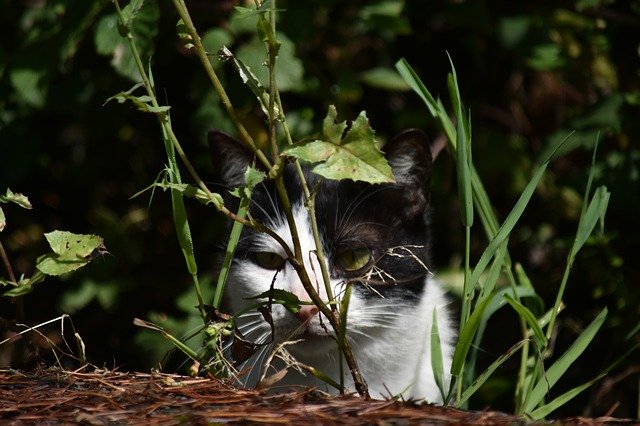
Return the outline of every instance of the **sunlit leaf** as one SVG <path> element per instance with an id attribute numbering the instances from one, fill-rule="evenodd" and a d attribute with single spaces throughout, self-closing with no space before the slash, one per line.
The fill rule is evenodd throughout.
<path id="1" fill-rule="evenodd" d="M 38 260 L 36 266 L 38 270 L 47 275 L 61 275 L 76 270 L 90 262 L 93 258 L 92 253 L 103 249 L 103 241 L 101 237 L 89 234 L 76 234 L 66 231 L 53 231 L 44 235 L 53 251 L 54 252 L 41 256 Z"/>
<path id="2" fill-rule="evenodd" d="M 323 138 L 319 140 L 305 141 L 294 144 L 283 150 L 283 154 L 311 163 L 318 163 L 312 168 L 313 172 L 330 179 L 348 179 L 373 183 L 394 182 L 392 170 L 384 156 L 376 144 L 374 132 L 371 128 L 364 112 L 360 114 L 343 137 L 342 136 L 347 126 L 345 122 L 335 123 L 337 115 L 335 107 L 331 106 L 323 125 Z"/>

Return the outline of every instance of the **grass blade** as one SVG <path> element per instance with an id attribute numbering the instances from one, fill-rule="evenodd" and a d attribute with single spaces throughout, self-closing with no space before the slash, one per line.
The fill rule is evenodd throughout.
<path id="1" fill-rule="evenodd" d="M 538 321 L 532 312 L 525 306 L 520 303 L 508 294 L 507 293 L 504 297 L 507 303 L 517 312 L 520 317 L 524 319 L 531 329 L 540 346 L 542 347 L 546 347 L 547 341 L 545 334 L 540 326 Z"/>
<path id="2" fill-rule="evenodd" d="M 483 253 L 474 270 L 471 277 L 471 282 L 474 286 L 478 281 L 480 276 L 484 271 L 497 250 L 508 238 L 515 225 L 521 216 L 546 169 L 548 164 L 548 159 L 540 166 L 525 188 L 520 197 L 500 228 Z"/>
<path id="3" fill-rule="evenodd" d="M 468 352 L 484 313 L 491 299 L 487 298 L 478 303 L 462 331 L 455 349 L 451 370 L 451 373 L 455 376 L 459 376 L 461 372 Z"/>
<path id="4" fill-rule="evenodd" d="M 531 412 L 529 415 L 533 420 L 537 420 L 545 418 L 549 414 L 569 401 L 586 389 L 592 386 L 596 382 L 606 375 L 603 373 L 595 378 L 566 392 L 544 405 Z"/>
<path id="5" fill-rule="evenodd" d="M 525 412 L 530 413 L 537 407 L 544 398 L 547 393 L 557 382 L 573 363 L 584 351 L 602 325 L 607 315 L 606 307 L 577 338 L 568 350 L 549 368 L 544 376 L 543 380 L 538 381 L 532 391 L 525 400 Z"/>
<path id="6" fill-rule="evenodd" d="M 504 354 L 499 357 L 481 374 L 478 377 L 462 394 L 460 398 L 456 403 L 457 408 L 463 406 L 468 400 L 486 381 L 492 375 L 494 371 L 510 358 L 514 354 L 521 349 L 525 342 L 521 341 L 514 345 Z"/>
<path id="7" fill-rule="evenodd" d="M 434 307 L 433 313 L 431 333 L 431 337 L 430 341 L 431 345 L 431 365 L 436 383 L 443 399 L 446 404 L 446 399 L 448 392 L 445 394 L 444 383 L 444 370 L 442 352 L 441 343 L 438 326 L 437 315 L 437 311 Z"/>

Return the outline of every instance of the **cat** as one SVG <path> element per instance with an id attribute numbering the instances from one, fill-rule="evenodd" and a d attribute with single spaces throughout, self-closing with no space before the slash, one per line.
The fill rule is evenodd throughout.
<path id="1" fill-rule="evenodd" d="M 447 389 L 455 335 L 444 290 L 431 274 L 429 250 L 430 236 L 427 224 L 432 161 L 429 141 L 422 131 L 410 129 L 392 139 L 382 149 L 395 177 L 396 183 L 378 184 L 324 179 L 304 168 L 304 175 L 310 188 L 316 191 L 315 206 L 318 225 L 334 295 L 340 300 L 347 283 L 352 283 L 347 319 L 347 337 L 371 396 L 378 399 L 393 397 L 439 403 L 444 401 L 434 378 L 431 361 L 432 317 L 436 313 L 443 357 L 445 390 Z M 245 374 L 241 379 L 246 386 L 255 386 L 271 353 L 278 344 L 288 341 L 297 341 L 283 346 L 298 362 L 315 368 L 337 382 L 340 375 L 340 353 L 329 322 L 312 304 L 303 304 L 295 315 L 282 305 L 273 303 L 270 310 L 273 327 L 263 314 L 254 309 L 240 316 L 236 325 L 246 340 L 260 344 L 258 351 L 245 365 Z M 226 287 L 226 294 L 232 313 L 240 313 L 256 303 L 255 296 L 274 288 L 288 291 L 303 301 L 311 301 L 291 264 L 286 261 L 285 251 L 274 238 L 245 226 L 238 244 Z M 292 205 L 305 263 L 310 279 L 323 300 L 327 300 L 301 184 L 293 166 L 289 164 L 284 171 L 284 182 Z M 224 133 L 213 131 L 208 136 L 217 178 L 228 190 L 243 185 L 245 169 L 255 163 L 254 154 L 239 142 Z M 289 227 L 273 182 L 268 180 L 255 187 L 249 211 L 252 218 L 270 227 L 293 249 Z M 307 372 L 290 368 L 283 379 L 274 384 L 274 388 L 287 390 L 294 386 L 314 386 L 321 390 L 336 393 L 334 389 Z M 347 390 L 354 390 L 351 375 L 344 363 L 344 381 Z M 224 190 L 225 203 L 232 206 L 239 201 Z M 282 361 L 275 361 L 272 372 L 282 367 Z"/>

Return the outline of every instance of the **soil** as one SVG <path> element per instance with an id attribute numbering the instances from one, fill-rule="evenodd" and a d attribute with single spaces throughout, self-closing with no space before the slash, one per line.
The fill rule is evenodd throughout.
<path id="1" fill-rule="evenodd" d="M 252 390 L 240 390 L 216 379 L 198 378 L 159 373 L 129 373 L 99 370 L 88 372 L 79 371 L 73 372 L 56 369 L 45 369 L 33 372 L 0 371 L 0 424 L 7 425 L 36 424 L 87 424 L 91 425 L 130 424 L 174 425 L 181 424 L 315 424 L 332 425 L 365 424 L 379 425 L 448 424 L 510 425 L 515 424 L 568 424 L 589 425 L 600 424 L 623 425 L 640 424 L 633 420 L 606 418 L 585 418 L 579 417 L 541 423 L 537 423 L 502 413 L 489 411 L 465 411 L 452 408 L 396 401 L 364 400 L 354 395 L 328 397 L 312 390 L 276 395 L 270 395 Z"/>

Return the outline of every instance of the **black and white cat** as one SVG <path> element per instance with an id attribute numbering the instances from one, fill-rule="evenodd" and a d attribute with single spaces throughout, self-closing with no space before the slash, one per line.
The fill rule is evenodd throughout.
<path id="1" fill-rule="evenodd" d="M 429 241 L 430 236 L 426 221 L 432 161 L 429 142 L 422 131 L 407 130 L 382 147 L 397 183 L 373 185 L 349 180 L 336 181 L 324 179 L 307 171 L 305 176 L 310 187 L 316 191 L 316 215 L 334 295 L 340 299 L 348 282 L 353 284 L 347 317 L 347 336 L 372 397 L 381 398 L 396 396 L 441 403 L 442 399 L 432 371 L 430 342 L 434 309 L 437 316 L 444 361 L 445 383 L 447 388 L 455 336 L 444 291 L 430 273 Z M 302 305 L 296 316 L 281 305 L 273 304 L 271 310 L 274 331 L 263 315 L 255 310 L 243 314 L 236 323 L 246 339 L 263 345 L 246 365 L 248 372 L 241 380 L 248 386 L 255 385 L 270 354 L 278 344 L 289 341 L 299 341 L 284 347 L 298 362 L 315 368 L 339 382 L 339 351 L 330 325 L 313 305 Z M 238 246 L 227 284 L 227 297 L 232 311 L 238 314 L 257 301 L 248 299 L 273 288 L 286 290 L 305 302 L 310 300 L 294 269 L 286 260 L 285 251 L 272 237 L 245 227 Z M 284 179 L 291 203 L 309 276 L 323 300 L 327 299 L 315 250 L 314 240 L 301 186 L 292 165 L 286 167 Z M 254 155 L 234 139 L 220 132 L 210 132 L 209 137 L 214 165 L 221 183 L 229 189 L 243 185 L 245 169 L 254 163 Z M 271 228 L 293 248 L 290 231 L 273 182 L 266 181 L 255 188 L 250 209 L 251 216 Z M 314 386 L 331 392 L 327 385 L 310 374 L 291 370 L 276 386 Z M 344 378 L 347 389 L 354 390 L 351 376 L 345 363 Z M 233 203 L 234 197 L 227 196 L 225 202 Z"/>

